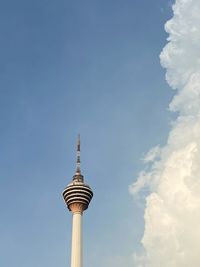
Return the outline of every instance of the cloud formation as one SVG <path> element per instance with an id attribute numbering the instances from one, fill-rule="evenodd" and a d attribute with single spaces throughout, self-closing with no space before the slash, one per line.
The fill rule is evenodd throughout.
<path id="1" fill-rule="evenodd" d="M 200 0 L 177 0 L 173 6 L 173 18 L 167 22 L 165 26 L 166 31 L 169 35 L 167 44 L 164 48 L 160 56 L 162 66 L 166 69 L 166 79 L 170 86 L 177 91 L 177 92 L 169 106 L 170 110 L 178 114 L 177 119 L 173 122 L 171 130 L 168 137 L 167 144 L 163 147 L 158 146 L 150 150 L 145 159 L 145 163 L 150 164 L 150 169 L 141 172 L 136 182 L 130 186 L 130 191 L 134 194 L 138 193 L 142 188 L 146 187 L 150 188 L 151 192 L 146 198 L 145 221 L 145 228 L 143 237 L 141 241 L 145 252 L 141 255 L 135 256 L 138 267 L 200 267 L 200 232 L 199 228 L 200 222 Z"/>

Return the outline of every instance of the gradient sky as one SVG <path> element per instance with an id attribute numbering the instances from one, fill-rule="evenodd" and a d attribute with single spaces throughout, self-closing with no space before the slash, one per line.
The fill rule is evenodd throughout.
<path id="1" fill-rule="evenodd" d="M 152 146 L 165 143 L 171 114 L 167 111 L 168 105 L 173 93 L 166 84 L 163 70 L 160 65 L 159 54 L 166 42 L 166 35 L 163 24 L 172 16 L 170 2 L 165 0 L 148 1 L 144 0 L 88 0 L 84 1 L 52 0 L 0 0 L 0 144 L 1 148 L 0 161 L 0 266 L 13 267 L 70 266 L 71 217 L 62 200 L 61 192 L 70 181 L 75 171 L 75 146 L 77 134 L 81 134 L 81 151 L 82 171 L 86 180 L 94 190 L 94 199 L 84 217 L 84 267 L 133 267 L 132 254 L 141 249 L 140 240 L 143 233 L 143 223 L 144 203 L 140 200 L 134 200 L 128 191 L 128 187 L 136 178 L 143 165 L 141 159 Z"/>

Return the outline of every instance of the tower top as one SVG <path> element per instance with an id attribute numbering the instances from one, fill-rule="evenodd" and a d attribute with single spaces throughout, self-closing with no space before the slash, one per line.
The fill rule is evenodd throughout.
<path id="1" fill-rule="evenodd" d="M 80 135 L 78 135 L 77 142 L 77 146 L 76 153 L 77 151 L 76 167 L 76 171 L 73 177 L 72 182 L 67 185 L 63 192 L 63 197 L 67 206 L 69 210 L 73 212 L 77 211 L 77 209 L 82 212 L 87 209 L 91 200 L 93 196 L 93 193 L 91 188 L 84 181 L 84 177 L 81 173 L 80 164 Z"/>
<path id="2" fill-rule="evenodd" d="M 84 180 L 83 175 L 81 173 L 80 162 L 81 164 L 80 159 L 80 134 L 78 134 L 77 143 L 77 147 L 76 154 L 77 152 L 76 165 L 76 172 L 74 176 L 73 177 L 73 181 L 78 181 L 83 182 Z"/>
<path id="3" fill-rule="evenodd" d="M 81 174 L 80 163 L 80 134 L 78 134 L 77 143 L 77 154 L 76 169 L 76 173 L 77 175 Z"/>

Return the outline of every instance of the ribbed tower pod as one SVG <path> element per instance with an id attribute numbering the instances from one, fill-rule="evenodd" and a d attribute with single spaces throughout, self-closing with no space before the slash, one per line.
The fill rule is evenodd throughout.
<path id="1" fill-rule="evenodd" d="M 71 259 L 71 267 L 82 267 L 82 217 L 83 211 L 87 209 L 91 200 L 93 196 L 93 193 L 91 189 L 88 185 L 84 183 L 84 178 L 82 174 L 81 175 L 80 164 L 80 136 L 78 136 L 77 149 L 77 164 L 76 173 L 73 177 L 72 182 L 64 189 L 63 193 L 63 197 L 66 204 L 68 208 L 72 213 L 73 217 L 72 222 L 72 236 Z"/>

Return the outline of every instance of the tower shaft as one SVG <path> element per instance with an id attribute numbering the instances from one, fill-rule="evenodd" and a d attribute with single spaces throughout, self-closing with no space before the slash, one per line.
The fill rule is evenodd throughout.
<path id="1" fill-rule="evenodd" d="M 71 267 L 82 267 L 82 213 L 79 211 L 77 211 L 73 213 L 72 226 L 72 238 L 71 255 Z"/>

